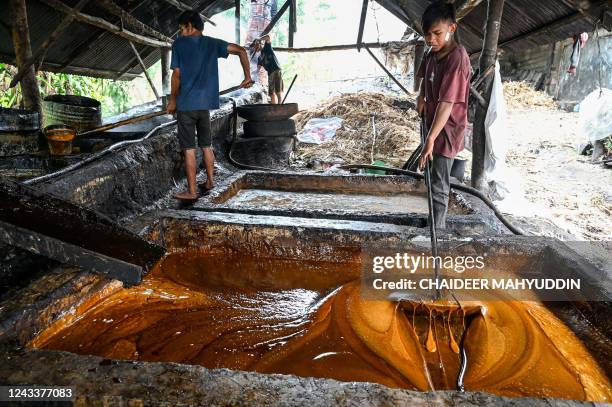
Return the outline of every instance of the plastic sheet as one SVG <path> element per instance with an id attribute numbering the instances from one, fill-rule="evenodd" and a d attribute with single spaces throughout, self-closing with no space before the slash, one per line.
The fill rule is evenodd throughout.
<path id="1" fill-rule="evenodd" d="M 580 110 L 579 119 L 580 127 L 588 140 L 592 142 L 604 139 L 612 135 L 612 90 L 604 88 L 595 90 L 585 97 L 585 98 L 580 104 Z"/>
<path id="2" fill-rule="evenodd" d="M 343 119 L 339 117 L 332 117 L 328 118 L 311 118 L 297 136 L 300 142 L 314 144 L 321 144 L 330 141 L 335 137 L 337 130 L 341 128 Z"/>

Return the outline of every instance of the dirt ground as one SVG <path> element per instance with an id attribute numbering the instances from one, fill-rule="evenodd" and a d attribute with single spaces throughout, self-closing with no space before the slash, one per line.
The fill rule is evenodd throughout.
<path id="1" fill-rule="evenodd" d="M 546 110 L 524 111 L 510 110 L 508 116 L 510 146 L 506 162 L 523 177 L 526 200 L 542 207 L 538 215 L 554 224 L 580 240 L 612 240 L 612 171 L 600 164 L 591 164 L 589 156 L 578 155 L 577 146 L 585 141 L 579 129 L 578 113 L 569 113 L 558 110 Z"/>
<path id="2" fill-rule="evenodd" d="M 519 192 L 524 192 L 524 197 L 513 197 L 512 201 L 526 203 L 501 206 L 501 210 L 521 219 L 527 232 L 552 236 L 567 240 L 612 240 L 612 170 L 600 164 L 591 164 L 589 156 L 578 155 L 578 146 L 586 141 L 579 129 L 578 114 L 550 108 L 554 103 L 547 103 L 547 95 L 537 93 L 522 94 L 528 99 L 529 108 L 525 108 L 525 103 L 521 103 L 521 97 L 512 96 L 508 107 L 509 145 L 507 160 L 508 166 L 518 177 L 518 183 L 523 185 Z M 299 102 L 301 109 L 313 108 L 334 96 L 359 91 L 380 92 L 393 97 L 403 95 L 395 85 L 388 83 L 382 78 L 368 79 L 330 83 L 323 87 L 298 87 L 292 97 Z M 551 224 L 563 231 L 550 231 Z M 466 164 L 468 176 L 471 163 Z"/>

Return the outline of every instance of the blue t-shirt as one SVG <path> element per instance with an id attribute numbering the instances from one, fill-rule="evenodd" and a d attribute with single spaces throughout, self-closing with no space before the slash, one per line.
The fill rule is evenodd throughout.
<path id="1" fill-rule="evenodd" d="M 219 109 L 219 91 L 218 58 L 228 58 L 228 42 L 219 39 L 205 36 L 188 36 L 179 38 L 172 44 L 172 56 L 170 69 L 180 69 L 180 86 L 177 101 L 177 110 L 183 111 Z"/>

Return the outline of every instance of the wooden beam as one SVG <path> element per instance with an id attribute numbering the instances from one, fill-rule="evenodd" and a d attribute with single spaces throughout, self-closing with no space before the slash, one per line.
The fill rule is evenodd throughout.
<path id="1" fill-rule="evenodd" d="M 263 31 L 260 35 L 260 37 L 270 33 L 276 24 L 287 10 L 291 4 L 291 0 L 286 0 L 286 1 Z"/>
<path id="2" fill-rule="evenodd" d="M 62 32 L 71 24 L 74 18 L 71 14 L 64 17 L 64 18 L 56 28 L 45 40 L 40 47 L 19 69 L 17 73 L 10 82 L 9 87 L 11 88 L 17 85 L 17 84 L 26 73 L 31 66 L 35 66 L 46 54 L 49 48 L 59 37 Z M 80 11 L 90 0 L 80 0 L 72 10 Z"/>
<path id="3" fill-rule="evenodd" d="M 122 227 L 109 218 L 94 211 L 41 191 L 40 187 L 31 187 L 18 182 L 2 181 L 0 185 L 0 221 L 97 253 L 128 263 L 137 265 L 148 270 L 164 255 L 165 249 L 152 243 Z"/>
<path id="4" fill-rule="evenodd" d="M 171 80 L 170 67 L 171 59 L 170 61 L 171 51 L 169 48 L 160 48 L 161 56 L 161 64 L 162 86 L 162 95 L 169 95 L 171 92 Z"/>
<path id="5" fill-rule="evenodd" d="M 143 272 L 142 267 L 100 254 L 27 229 L 22 228 L 0 221 L 0 241 L 14 247 L 18 247 L 35 254 L 43 256 L 61 263 L 79 267 L 84 270 L 122 281 L 128 286 L 140 283 Z"/>
<path id="6" fill-rule="evenodd" d="M 300 53 L 333 51 L 344 50 L 357 49 L 359 44 L 341 44 L 339 45 L 335 45 L 312 47 L 297 48 L 277 47 L 273 48 L 275 52 Z M 361 43 L 371 48 L 383 48 L 391 43 L 377 43 Z M 416 43 L 413 41 L 405 41 L 404 43 L 408 45 Z"/>
<path id="7" fill-rule="evenodd" d="M 156 100 L 160 99 L 160 97 L 150 76 L 144 63 L 134 45 L 132 42 L 129 42 L 130 46 L 136 57 L 140 66 L 143 71 L 146 78 L 156 98 Z"/>
<path id="8" fill-rule="evenodd" d="M 455 3 L 456 11 L 456 18 L 458 22 L 465 17 L 479 5 L 482 3 L 482 0 L 460 0 Z"/>
<path id="9" fill-rule="evenodd" d="M 27 12 L 26 0 L 10 0 L 9 5 L 11 13 L 12 23 L 12 37 L 16 63 L 17 68 L 24 71 L 23 77 L 20 82 L 23 100 L 25 108 L 31 110 L 41 113 L 41 104 L 39 88 L 35 72 L 34 66 L 30 65 L 28 69 L 23 69 L 28 60 L 32 58 Z"/>
<path id="10" fill-rule="evenodd" d="M 75 60 L 84 52 L 88 50 L 92 47 L 96 40 L 100 39 L 107 35 L 111 35 L 108 31 L 104 30 L 96 30 L 96 32 L 91 36 L 74 48 L 62 66 L 67 66 L 72 65 Z M 141 0 L 138 1 L 127 9 L 128 14 L 134 11 L 139 7 L 144 4 L 150 0 Z M 112 23 L 116 24 L 120 24 L 121 20 L 117 19 Z"/>
<path id="11" fill-rule="evenodd" d="M 494 75 L 488 75 L 482 80 L 483 90 L 483 98 L 486 100 L 484 105 L 480 102 L 476 107 L 475 120 L 474 122 L 472 144 L 472 186 L 484 192 L 486 185 L 484 170 L 486 143 L 485 120 L 490 100 Z M 487 0 L 487 18 L 482 51 L 479 62 L 480 72 L 484 72 L 492 65 L 496 63 L 498 40 L 500 31 L 504 0 Z"/>
<path id="12" fill-rule="evenodd" d="M 235 0 L 235 43 L 240 45 L 241 43 L 241 17 L 240 13 L 241 11 L 240 0 Z"/>
<path id="13" fill-rule="evenodd" d="M 182 11 L 194 10 L 192 9 L 194 8 L 178 0 L 162 0 L 165 2 L 169 4 Z M 211 25 L 216 26 L 216 24 L 210 19 L 206 16 L 201 13 L 199 13 L 201 18 L 206 22 L 210 23 Z"/>
<path id="14" fill-rule="evenodd" d="M 399 88 L 407 94 L 407 95 L 412 96 L 412 95 L 403 85 L 395 77 L 385 66 L 372 52 L 369 47 L 364 44 L 362 45 L 375 61 L 392 80 L 397 84 Z"/>
<path id="15" fill-rule="evenodd" d="M 173 40 L 149 26 L 143 23 L 134 17 L 127 11 L 123 9 L 111 0 L 97 0 L 98 4 L 100 5 L 110 13 L 120 18 L 120 21 L 124 24 L 126 24 L 139 31 L 140 33 L 152 36 L 162 41 L 171 42 Z"/>
<path id="16" fill-rule="evenodd" d="M 363 35 L 367 12 L 369 0 L 363 0 L 358 30 L 357 43 L 357 50 L 360 51 L 361 49 L 361 45 L 363 41 Z"/>
<path id="17" fill-rule="evenodd" d="M 75 19 L 80 21 L 103 29 L 128 40 L 145 45 L 155 47 L 171 47 L 171 43 L 166 41 L 162 41 L 143 36 L 121 28 L 101 18 L 85 14 L 80 12 L 76 12 L 71 8 L 61 1 L 57 0 L 39 0 L 50 7 L 69 15 L 73 15 Z"/>

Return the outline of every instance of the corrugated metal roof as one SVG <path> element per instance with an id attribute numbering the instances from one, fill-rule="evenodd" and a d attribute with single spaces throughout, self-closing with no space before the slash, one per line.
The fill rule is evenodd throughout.
<path id="1" fill-rule="evenodd" d="M 126 40 L 103 30 L 75 20 L 49 50 L 41 68 L 45 70 L 78 73 L 83 68 L 93 70 L 92 76 L 129 79 L 143 72 Z M 568 23 L 550 31 L 509 43 L 505 48 L 516 51 L 544 43 L 549 43 L 564 39 L 583 31 L 592 31 L 594 19 L 586 14 L 579 14 L 575 0 L 505 0 L 500 37 L 500 44 L 570 16 L 575 16 Z M 170 38 L 175 32 L 180 11 L 164 0 L 115 0 L 116 4 L 126 10 L 133 10 L 130 14 Z M 63 19 L 64 14 L 36 0 L 27 0 L 29 26 L 33 51 L 37 49 Z M 460 22 L 461 41 L 471 53 L 480 51 L 486 16 L 486 0 L 484 0 Z M 431 1 L 425 0 L 376 0 L 395 15 L 407 23 L 411 21 L 411 16 L 418 18 Z M 0 62 L 14 63 L 14 54 L 9 27 L 10 13 L 1 13 L 0 18 Z M 234 0 L 181 0 L 208 17 L 234 7 Z M 82 11 L 87 14 L 103 18 L 118 25 L 119 18 L 110 14 L 92 0 Z M 161 58 L 159 51 L 153 47 L 135 44 L 148 68 Z M 8 11 L 8 0 L 0 0 L 0 8 Z M 62 0 L 69 6 L 74 6 L 79 0 Z M 594 1 L 590 3 L 599 5 L 606 2 Z M 361 7 L 361 3 L 355 0 L 355 7 Z"/>
<path id="2" fill-rule="evenodd" d="M 143 73 L 126 39 L 117 36 L 104 30 L 85 23 L 74 21 L 61 35 L 48 51 L 42 66 L 42 70 L 59 71 L 70 73 L 82 73 L 82 68 L 97 71 L 89 73 L 93 76 L 117 79 L 129 79 Z M 177 18 L 181 11 L 163 0 L 115 0 L 116 4 L 126 10 L 136 7 L 131 13 L 137 19 L 169 37 L 176 33 L 177 27 Z M 27 8 L 32 50 L 37 50 L 66 15 L 36 0 L 27 0 Z M 14 63 L 14 53 L 10 31 L 10 12 L 2 12 L 0 16 L 0 62 Z M 210 16 L 233 7 L 234 0 L 181 0 L 181 2 L 201 11 L 203 15 Z M 112 23 L 119 25 L 120 18 L 109 13 L 95 1 L 91 1 L 81 12 L 94 16 L 103 18 Z M 135 44 L 148 68 L 160 59 L 160 53 L 156 48 L 139 44 Z M 0 9 L 8 11 L 8 0 L 0 0 Z M 77 4 L 78 0 L 62 0 L 65 4 L 71 7 Z"/>
<path id="3" fill-rule="evenodd" d="M 605 5 L 608 1 L 595 1 L 577 2 L 570 0 L 505 0 L 499 39 L 499 44 L 508 51 L 519 51 L 525 48 L 566 39 L 577 33 L 593 30 L 596 18 L 586 12 L 582 13 L 577 7 L 578 3 L 591 6 L 590 10 L 596 10 Z M 459 24 L 460 37 L 463 44 L 470 53 L 478 52 L 481 48 L 487 12 L 487 1 L 484 0 L 469 13 Z M 410 16 L 420 17 L 431 1 L 425 0 L 375 0 L 408 23 Z M 574 17 L 557 28 L 516 41 L 504 46 L 505 42 L 540 29 L 554 22 L 569 17 Z"/>

